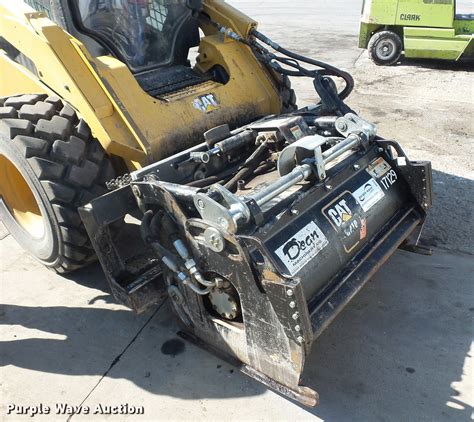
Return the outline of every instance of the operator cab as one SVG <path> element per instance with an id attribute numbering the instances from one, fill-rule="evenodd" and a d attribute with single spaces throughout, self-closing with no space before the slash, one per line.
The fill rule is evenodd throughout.
<path id="1" fill-rule="evenodd" d="M 100 45 L 101 49 L 125 63 L 134 74 L 138 83 L 149 95 L 156 97 L 207 81 L 213 77 L 209 75 L 202 75 L 192 69 L 188 57 L 191 49 L 200 45 L 199 23 L 196 11 L 201 8 L 201 1 L 175 0 L 69 0 L 69 8 L 75 28 L 79 33 L 79 37 L 90 51 L 94 51 L 90 41 Z"/>
<path id="2" fill-rule="evenodd" d="M 186 0 L 71 0 L 69 4 L 74 20 L 79 31 L 91 37 L 108 51 L 128 65 L 132 71 L 138 72 L 155 67 L 186 64 L 189 50 L 193 47 L 198 46 L 200 41 L 198 22 Z"/>
<path id="3" fill-rule="evenodd" d="M 107 52 L 128 65 L 143 90 L 153 97 L 158 97 L 177 90 L 196 85 L 211 79 L 211 75 L 203 75 L 192 69 L 188 57 L 191 49 L 200 45 L 199 25 L 196 11 L 201 8 L 201 1 L 176 0 L 68 0 L 75 28 L 83 35 L 96 42 Z M 88 48 L 87 40 L 82 39 Z"/>
<path id="4" fill-rule="evenodd" d="M 211 80 L 221 83 L 228 82 L 228 74 L 220 67 L 212 70 L 207 74 L 203 74 L 193 69 L 188 58 L 192 50 L 200 45 L 200 34 L 198 12 L 202 7 L 202 0 L 23 0 L 26 4 L 43 13 L 83 43 L 90 54 L 94 57 L 110 55 L 127 65 L 144 91 L 155 98 Z M 34 66 L 15 49 L 9 46 L 4 39 L 0 39 L 0 44 L 14 60 L 27 61 L 26 66 L 36 73 Z"/>

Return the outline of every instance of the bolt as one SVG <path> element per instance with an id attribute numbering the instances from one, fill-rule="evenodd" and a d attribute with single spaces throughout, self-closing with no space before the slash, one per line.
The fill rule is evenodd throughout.
<path id="1" fill-rule="evenodd" d="M 359 170 L 360 169 L 360 165 L 358 164 L 354 164 L 353 169 L 355 170 Z"/>
<path id="2" fill-rule="evenodd" d="M 294 309 L 296 307 L 296 303 L 293 301 L 292 300 L 289 304 L 290 308 Z"/>
<path id="3" fill-rule="evenodd" d="M 206 164 L 210 162 L 210 155 L 208 153 L 204 153 L 201 155 L 201 159 L 202 163 Z"/>
<path id="4" fill-rule="evenodd" d="M 294 293 L 292 289 L 288 289 L 286 293 L 288 294 L 286 295 L 290 297 L 293 296 L 293 292 Z"/>
<path id="5" fill-rule="evenodd" d="M 295 209 L 292 209 L 291 212 L 292 215 L 297 216 L 300 214 L 299 210 Z"/>
<path id="6" fill-rule="evenodd" d="M 222 227 L 227 230 L 229 226 L 229 225 L 225 218 L 224 217 L 220 217 L 219 219 L 218 217 L 218 222 L 220 225 Z"/>
<path id="7" fill-rule="evenodd" d="M 188 278 L 186 274 L 182 272 L 181 272 L 177 274 L 177 279 L 181 282 L 185 282 L 187 279 Z"/>
<path id="8" fill-rule="evenodd" d="M 217 230 L 213 228 L 209 228 L 205 230 L 204 236 L 206 243 L 206 245 L 215 252 L 219 253 L 223 251 L 225 247 L 225 240 Z"/>
<path id="9" fill-rule="evenodd" d="M 333 189 L 332 185 L 327 184 L 326 183 L 325 188 L 327 191 L 331 191 Z"/>
<path id="10" fill-rule="evenodd" d="M 294 331 L 300 332 L 301 331 L 301 327 L 298 325 L 296 325 L 294 329 L 296 330 Z"/>
<path id="11" fill-rule="evenodd" d="M 347 129 L 347 125 L 344 121 L 340 121 L 339 123 L 338 121 L 338 129 L 342 131 L 348 130 Z"/>
<path id="12" fill-rule="evenodd" d="M 203 200 L 202 199 L 198 199 L 197 204 L 200 209 L 204 209 L 205 208 L 205 204 Z"/>
<path id="13" fill-rule="evenodd" d="M 297 341 L 300 343 L 302 343 L 304 339 L 302 338 L 304 337 L 301 336 L 297 337 Z"/>
<path id="14" fill-rule="evenodd" d="M 299 313 L 297 312 L 295 312 L 292 316 L 293 319 L 296 320 L 299 318 Z"/>
<path id="15" fill-rule="evenodd" d="M 222 243 L 221 239 L 220 239 L 215 235 L 211 235 L 210 240 L 211 245 L 216 249 L 221 249 L 222 247 Z"/>
<path id="16" fill-rule="evenodd" d="M 385 152 L 384 151 L 384 149 L 380 147 L 379 149 L 378 147 L 378 152 L 381 153 Z"/>
<path id="17" fill-rule="evenodd" d="M 142 196 L 142 194 L 140 190 L 137 186 L 133 186 L 133 188 L 132 189 L 134 194 L 139 198 L 143 197 Z"/>

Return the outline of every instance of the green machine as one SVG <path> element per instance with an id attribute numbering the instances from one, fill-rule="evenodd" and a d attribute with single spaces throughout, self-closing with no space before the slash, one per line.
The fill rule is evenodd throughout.
<path id="1" fill-rule="evenodd" d="M 363 4 L 359 43 L 359 47 L 367 49 L 372 60 L 378 65 L 391 65 L 396 63 L 404 52 L 406 58 L 424 58 L 450 60 L 456 61 L 465 57 L 474 57 L 474 14 L 458 14 L 457 7 L 461 1 L 451 0 L 365 0 Z"/>

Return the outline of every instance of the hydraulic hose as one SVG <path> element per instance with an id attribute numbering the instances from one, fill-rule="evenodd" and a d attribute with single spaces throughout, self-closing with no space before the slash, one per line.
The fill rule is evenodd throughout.
<path id="1" fill-rule="evenodd" d="M 298 54 L 286 49 L 273 41 L 255 29 L 253 29 L 251 33 L 252 35 L 264 43 L 268 45 L 276 51 L 298 61 L 304 62 L 329 71 L 323 75 L 330 76 L 336 76 L 341 78 L 345 81 L 346 85 L 345 89 L 339 94 L 340 99 L 343 100 L 349 96 L 354 87 L 354 80 L 351 74 L 327 63 Z M 284 62 L 288 65 L 288 60 Z M 297 76 L 295 73 L 291 76 Z"/>
<path id="2" fill-rule="evenodd" d="M 340 116 L 344 116 L 348 113 L 355 113 L 352 109 L 343 102 L 340 96 L 337 92 L 337 88 L 331 86 L 331 80 L 328 78 L 322 77 L 318 75 L 318 76 L 314 78 L 313 82 L 315 89 L 320 97 L 323 105 L 326 111 L 331 112 L 338 112 Z"/>
<path id="3" fill-rule="evenodd" d="M 213 288 L 214 287 L 208 287 L 204 289 L 202 289 L 197 286 L 191 281 L 188 279 L 183 282 L 183 284 L 185 284 L 187 286 L 197 294 L 201 296 L 204 296 L 210 293 Z"/>
<path id="4" fill-rule="evenodd" d="M 278 73 L 289 76 L 298 77 L 304 76 L 314 78 L 314 85 L 317 92 L 321 99 L 321 104 L 325 110 L 336 112 L 341 116 L 349 112 L 354 112 L 342 102 L 350 95 L 354 88 L 354 80 L 351 74 L 325 62 L 307 57 L 289 50 L 281 46 L 254 28 L 250 32 L 250 37 L 246 39 L 232 30 L 211 19 L 209 15 L 201 12 L 201 17 L 226 36 L 244 44 L 252 48 L 257 59 L 269 66 Z M 343 90 L 333 95 L 331 90 L 324 86 L 324 76 L 335 76 L 344 80 L 345 86 Z M 256 40 L 258 40 L 287 57 L 280 57 L 272 53 Z M 316 70 L 305 69 L 299 62 L 306 63 L 321 68 Z M 278 62 L 283 64 L 296 70 L 285 69 Z"/>
<path id="5" fill-rule="evenodd" d="M 161 245 L 157 240 L 152 227 L 158 228 L 163 217 L 161 213 L 155 213 L 149 209 L 144 214 L 140 227 L 140 231 L 142 238 L 146 243 L 151 245 L 165 266 L 174 273 L 183 276 L 183 283 L 191 289 L 197 294 L 202 296 L 206 295 L 216 286 L 215 282 L 206 280 L 195 267 L 190 269 L 192 273 L 190 277 L 181 272 L 179 262 L 170 254 L 168 250 Z M 182 241 L 178 239 L 173 243 L 178 253 L 183 260 L 188 261 L 192 259 L 187 249 Z M 193 277 L 202 285 L 206 287 L 202 289 L 194 284 L 191 279 Z"/>
<path id="6" fill-rule="evenodd" d="M 252 156 L 247 159 L 243 167 L 236 173 L 234 177 L 227 182 L 224 186 L 231 191 L 235 192 L 237 188 L 238 182 L 241 180 L 245 180 L 254 173 L 257 168 L 261 165 L 262 161 L 262 155 L 268 152 L 267 146 L 268 142 L 263 142 L 255 151 Z"/>
<path id="7" fill-rule="evenodd" d="M 254 28 L 251 30 L 250 35 L 256 38 L 276 51 L 287 56 L 296 61 L 292 66 L 298 69 L 298 72 L 288 70 L 280 68 L 283 72 L 289 76 L 314 76 L 318 73 L 322 76 L 336 76 L 341 78 L 345 81 L 346 85 L 344 89 L 339 95 L 340 99 L 343 100 L 348 97 L 354 88 L 354 80 L 351 74 L 325 62 L 307 57 L 291 51 L 281 46 Z M 268 52 L 268 50 L 254 40 L 244 38 L 230 29 L 213 20 L 209 15 L 201 12 L 200 16 L 213 26 L 220 32 L 224 34 L 228 37 L 261 51 L 265 55 L 270 57 L 270 61 L 274 59 L 282 61 L 285 64 L 289 65 L 289 59 L 285 58 L 280 58 Z M 299 65 L 298 61 L 313 65 L 325 70 L 325 72 L 317 71 L 312 71 L 305 69 Z"/>
<path id="8" fill-rule="evenodd" d="M 189 251 L 183 241 L 178 239 L 172 243 L 181 258 L 185 262 L 185 266 L 188 270 L 190 276 L 195 278 L 198 283 L 208 288 L 216 287 L 216 281 L 206 280 L 202 275 L 199 270 Z"/>
<path id="9" fill-rule="evenodd" d="M 145 212 L 141 222 L 140 229 L 140 233 L 142 238 L 144 242 L 151 245 L 157 253 L 162 260 L 165 256 L 169 256 L 167 249 L 162 246 L 157 240 L 152 229 L 152 223 L 154 227 L 155 226 L 160 223 L 156 219 L 160 218 L 159 214 L 155 214 L 153 211 L 149 210 Z"/>

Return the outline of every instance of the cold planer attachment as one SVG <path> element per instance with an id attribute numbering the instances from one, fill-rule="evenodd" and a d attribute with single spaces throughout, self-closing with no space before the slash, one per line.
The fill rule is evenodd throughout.
<path id="1" fill-rule="evenodd" d="M 131 182 L 92 202 L 80 211 L 116 298 L 138 311 L 169 296 L 185 337 L 240 367 L 242 371 L 271 388 L 307 406 L 318 404 L 318 393 L 300 385 L 300 377 L 312 344 L 335 317 L 394 252 L 401 246 L 414 247 L 417 243 L 427 211 L 431 205 L 431 163 L 409 161 L 398 144 L 377 137 L 375 126 L 351 113 L 342 116 L 316 116 L 303 113 L 266 118 L 232 132 L 222 127 L 206 134 L 206 143 L 131 174 Z M 138 224 L 130 224 L 130 232 L 141 238 L 142 250 L 128 251 L 120 245 L 120 235 L 130 244 L 130 234 L 113 234 L 114 223 L 127 215 L 139 217 Z"/>

